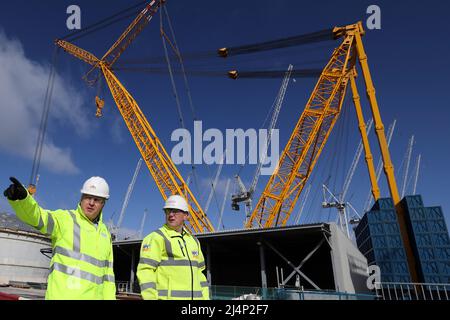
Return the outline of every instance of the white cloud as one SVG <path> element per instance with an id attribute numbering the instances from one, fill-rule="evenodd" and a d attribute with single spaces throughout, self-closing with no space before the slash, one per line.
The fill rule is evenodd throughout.
<path id="1" fill-rule="evenodd" d="M 0 107 L 0 151 L 1 151 L 33 160 L 38 135 L 45 94 L 47 87 L 50 70 L 50 66 L 41 64 L 27 58 L 19 40 L 8 38 L 0 28 L 0 63 L 1 67 L 0 78 L 0 94 L 1 98 Z M 49 126 L 55 120 L 70 131 L 74 130 L 79 136 L 86 137 L 90 123 L 86 115 L 82 112 L 83 98 L 71 84 L 56 75 L 54 82 L 54 87 L 48 122 Z M 41 165 L 55 172 L 73 174 L 79 171 L 72 158 L 70 149 L 56 146 L 47 130 L 41 157 Z"/>

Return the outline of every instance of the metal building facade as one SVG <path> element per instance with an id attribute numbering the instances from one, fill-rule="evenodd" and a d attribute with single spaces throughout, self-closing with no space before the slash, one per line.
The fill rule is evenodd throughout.
<path id="1" fill-rule="evenodd" d="M 209 283 L 213 286 L 224 286 L 274 288 L 286 288 L 335 292 L 360 293 L 368 293 L 367 284 L 367 260 L 354 245 L 335 224 L 319 224 L 281 227 L 262 229 L 254 229 L 232 230 L 196 235 L 200 242 L 205 257 L 207 269 L 206 273 Z M 136 270 L 139 258 L 141 240 L 128 240 L 113 243 L 114 255 L 114 267 L 116 279 L 124 291 L 139 292 L 136 276 Z"/>

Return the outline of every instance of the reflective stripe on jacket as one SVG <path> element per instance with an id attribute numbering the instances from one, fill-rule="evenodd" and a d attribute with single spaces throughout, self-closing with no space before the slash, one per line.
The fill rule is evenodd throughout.
<path id="1" fill-rule="evenodd" d="M 181 234 L 173 230 L 164 225 L 164 226 L 145 237 L 141 246 L 140 259 L 137 270 L 137 275 L 141 289 L 141 294 L 144 299 L 156 299 L 165 300 L 169 299 L 180 300 L 192 299 L 197 300 L 209 300 L 209 287 L 205 276 L 202 272 L 205 268 L 204 258 L 201 249 L 200 244 L 196 238 L 184 230 Z"/>
<path id="2" fill-rule="evenodd" d="M 50 271 L 45 299 L 87 299 L 91 300 L 114 299 L 116 290 L 113 269 L 113 257 L 111 236 L 106 226 L 101 220 L 101 212 L 97 226 L 83 214 L 80 204 L 76 210 L 59 210 L 51 211 L 43 209 L 39 206 L 32 196 L 28 195 L 24 200 L 9 201 L 19 219 L 46 235 L 50 236 L 52 243 L 53 254 L 50 264 Z"/>

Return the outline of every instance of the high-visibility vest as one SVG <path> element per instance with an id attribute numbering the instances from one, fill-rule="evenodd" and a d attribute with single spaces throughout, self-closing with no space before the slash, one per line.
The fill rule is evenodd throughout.
<path id="1" fill-rule="evenodd" d="M 79 204 L 76 210 L 59 210 L 51 211 L 42 209 L 29 194 L 24 200 L 9 201 L 19 219 L 46 235 L 50 236 L 52 243 L 53 254 L 50 264 L 50 270 L 45 299 L 86 299 L 90 300 L 115 299 L 116 290 L 113 269 L 113 263 L 112 242 L 110 234 L 106 226 L 101 220 L 101 212 L 97 226 L 85 216 Z"/>
<path id="2" fill-rule="evenodd" d="M 145 237 L 141 245 L 140 258 L 137 270 L 137 275 L 141 290 L 141 294 L 144 299 L 175 300 L 209 300 L 209 287 L 205 276 L 202 271 L 205 269 L 205 264 L 199 241 L 192 235 L 183 229 L 182 233 L 177 232 L 164 225 L 164 226 Z"/>

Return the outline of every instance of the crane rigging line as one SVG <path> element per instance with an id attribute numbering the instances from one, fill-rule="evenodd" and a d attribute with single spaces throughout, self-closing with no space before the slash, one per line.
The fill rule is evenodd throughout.
<path id="1" fill-rule="evenodd" d="M 179 48 L 176 41 L 175 34 L 166 6 L 165 5 L 161 11 L 160 9 L 160 29 L 163 46 L 167 65 L 170 77 L 174 95 L 176 101 L 180 122 L 183 128 L 185 128 L 185 125 L 182 112 L 178 93 L 176 87 L 175 81 L 173 75 L 173 71 L 169 54 L 167 48 L 166 41 L 170 43 L 171 47 L 175 53 L 181 66 L 181 71 L 183 75 L 184 83 L 186 88 L 190 106 L 192 114 L 194 121 L 197 120 L 188 82 L 187 79 L 183 61 Z M 197 192 L 201 191 L 196 173 L 196 168 L 194 164 L 191 164 L 191 172 Z M 164 10 L 171 35 L 172 39 L 172 43 L 168 38 L 164 30 L 163 25 L 163 10 Z"/>
<path id="2" fill-rule="evenodd" d="M 121 21 L 127 18 L 134 16 L 141 11 L 141 8 L 121 17 L 120 16 L 136 8 L 143 6 L 143 5 L 149 1 L 140 1 L 140 2 L 132 6 L 122 10 L 110 16 L 88 26 L 84 28 L 70 33 L 58 39 L 72 41 L 79 39 L 87 35 L 95 32 L 105 28 L 113 24 Z M 114 18 L 118 18 L 114 20 Z"/>
<path id="3" fill-rule="evenodd" d="M 162 42 L 165 54 L 167 65 L 168 70 L 170 78 L 174 96 L 176 101 L 177 110 L 181 126 L 185 129 L 185 125 L 180 103 L 179 97 L 172 71 L 172 66 L 171 62 L 169 58 L 167 46 L 166 44 L 166 40 L 165 33 L 163 29 L 163 21 L 162 10 L 160 10 L 160 29 Z M 172 48 L 175 52 L 176 48 L 172 46 Z"/>
<path id="4" fill-rule="evenodd" d="M 240 78 L 279 78 L 284 77 L 286 71 L 276 70 L 270 70 L 268 71 L 241 71 L 237 72 L 237 77 Z M 292 71 L 291 76 L 294 76 L 298 78 L 315 78 L 320 76 L 322 71 L 321 69 L 298 69 Z"/>
<path id="5" fill-rule="evenodd" d="M 53 53 L 51 69 L 50 70 L 48 83 L 44 99 L 44 103 L 43 110 L 41 117 L 40 125 L 39 129 L 37 142 L 34 155 L 32 169 L 29 182 L 30 187 L 32 185 L 36 186 L 37 182 L 37 178 L 40 166 L 42 150 L 48 121 L 49 112 L 51 104 L 51 99 L 54 87 L 54 82 L 56 71 L 56 66 L 59 49 L 56 46 Z"/>
<path id="6" fill-rule="evenodd" d="M 193 76 L 216 77 L 221 77 L 228 76 L 234 78 L 251 78 L 255 79 L 274 78 L 283 78 L 286 72 L 285 70 L 275 70 L 253 71 L 252 70 L 246 71 L 239 71 L 233 70 L 233 75 L 235 71 L 238 76 L 234 77 L 231 76 L 231 72 L 221 71 L 214 71 L 192 70 L 177 70 L 171 69 L 170 73 L 173 75 L 179 75 L 188 74 Z M 116 67 L 112 70 L 117 71 L 132 72 L 156 74 L 166 74 L 167 70 L 163 68 L 146 68 L 120 67 Z M 322 71 L 321 69 L 298 69 L 296 70 L 292 70 L 292 76 L 298 78 L 315 78 L 319 77 Z"/>
<path id="7" fill-rule="evenodd" d="M 327 29 L 319 31 L 285 38 L 268 41 L 246 45 L 237 46 L 219 49 L 218 54 L 223 57 L 239 55 L 271 50 L 289 47 L 296 46 L 325 41 L 330 41 L 334 39 L 333 29 Z"/>
<path id="8" fill-rule="evenodd" d="M 150 56 L 152 57 L 133 58 L 123 59 L 115 64 L 122 66 L 133 65 L 160 64 L 165 62 L 165 56 Z M 215 49 L 202 50 L 204 51 L 183 53 L 183 61 L 194 61 L 198 60 L 203 61 L 209 58 L 214 58 L 216 64 L 217 58 L 217 53 Z M 333 43 L 325 43 L 321 45 L 315 45 L 308 48 L 303 47 L 300 51 L 293 54 L 291 52 L 291 55 L 296 57 L 302 54 L 316 51 L 327 52 L 336 45 Z M 239 61 L 245 61 L 252 62 L 260 60 L 266 61 L 266 57 L 259 57 L 241 56 Z M 303 64 L 303 62 L 297 62 L 291 59 L 289 60 L 294 62 L 292 64 L 296 65 Z M 321 59 L 316 62 L 327 62 L 329 59 Z M 172 59 L 176 56 L 171 56 Z"/>
<path id="9" fill-rule="evenodd" d="M 164 6 L 163 9 L 166 15 L 166 17 L 171 35 L 173 39 L 174 47 L 176 50 L 177 55 L 181 66 L 183 78 L 187 93 L 189 103 L 193 117 L 194 121 L 198 119 L 196 115 L 195 110 L 192 99 L 190 88 L 187 80 L 185 68 L 184 67 L 183 58 L 181 54 L 176 40 L 175 35 L 170 18 L 166 6 Z"/>

